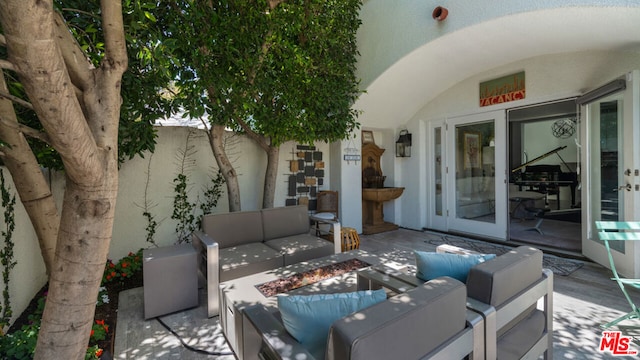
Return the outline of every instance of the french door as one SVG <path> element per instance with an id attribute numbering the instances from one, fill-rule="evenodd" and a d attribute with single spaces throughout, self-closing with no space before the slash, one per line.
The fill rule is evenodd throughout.
<path id="1" fill-rule="evenodd" d="M 479 235 L 501 240 L 507 240 L 507 215 L 506 146 L 506 125 L 505 112 L 501 110 L 447 119 L 444 126 L 440 128 L 447 156 L 440 159 L 444 163 L 440 184 L 443 193 L 440 212 L 446 218 L 446 225 L 449 231 Z M 434 131 L 434 136 L 439 132 Z M 438 177 L 437 171 L 434 177 Z"/>
<path id="2" fill-rule="evenodd" d="M 640 221 L 639 201 L 640 187 L 640 90 L 639 71 L 634 71 L 578 98 L 581 115 L 581 138 L 582 146 L 581 161 L 583 165 L 582 186 L 582 231 L 583 235 L 582 246 L 584 255 L 605 266 L 609 266 L 606 250 L 603 244 L 598 238 L 594 222 L 598 220 L 623 221 Z M 640 254 L 640 245 L 635 242 L 614 242 L 612 251 L 618 271 L 628 277 L 640 277 L 640 260 L 636 254 Z"/>

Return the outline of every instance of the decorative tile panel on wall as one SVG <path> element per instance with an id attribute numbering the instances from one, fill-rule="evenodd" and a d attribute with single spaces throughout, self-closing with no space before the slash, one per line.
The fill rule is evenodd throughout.
<path id="1" fill-rule="evenodd" d="M 308 205 L 310 211 L 315 211 L 317 206 L 317 193 L 324 182 L 324 170 L 325 164 L 323 160 L 323 155 L 321 151 L 317 151 L 315 146 L 297 145 L 292 152 L 292 160 L 289 161 L 288 189 L 287 198 L 285 202 L 286 206 L 302 204 Z"/>

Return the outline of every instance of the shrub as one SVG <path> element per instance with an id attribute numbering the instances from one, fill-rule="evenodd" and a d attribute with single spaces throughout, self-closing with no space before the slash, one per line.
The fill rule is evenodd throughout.
<path id="1" fill-rule="evenodd" d="M 112 260 L 108 260 L 104 271 L 102 283 L 105 284 L 120 279 L 132 277 L 134 274 L 142 269 L 142 248 L 135 253 L 130 252 L 127 256 L 121 259 L 115 265 Z"/>

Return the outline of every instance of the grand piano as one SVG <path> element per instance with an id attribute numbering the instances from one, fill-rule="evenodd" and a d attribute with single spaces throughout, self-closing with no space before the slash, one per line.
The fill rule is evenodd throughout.
<path id="1" fill-rule="evenodd" d="M 513 174 L 514 184 L 519 186 L 519 191 L 526 190 L 534 191 L 548 195 L 556 195 L 560 200 L 560 189 L 564 187 L 570 189 L 571 204 L 571 208 L 576 208 L 576 191 L 578 184 L 577 172 L 573 171 L 560 156 L 558 152 L 567 146 L 561 146 L 546 153 L 530 161 L 524 163 L 511 170 Z M 569 171 L 563 173 L 561 165 L 545 165 L 547 164 L 533 165 L 533 164 L 554 154 L 556 154 Z M 557 201 L 557 210 L 560 210 L 560 201 Z"/>

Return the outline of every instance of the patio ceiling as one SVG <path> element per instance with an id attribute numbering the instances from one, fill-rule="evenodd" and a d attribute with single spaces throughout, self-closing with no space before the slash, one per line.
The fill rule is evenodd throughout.
<path id="1" fill-rule="evenodd" d="M 410 120 L 416 112 L 441 93 L 457 83 L 479 73 L 521 60 L 543 55 L 593 50 L 640 51 L 640 7 L 570 7 L 521 13 L 494 19 L 447 34 L 416 49 L 391 66 L 371 83 L 354 107 L 364 111 L 359 120 L 364 127 L 387 129 L 400 126 Z"/>

